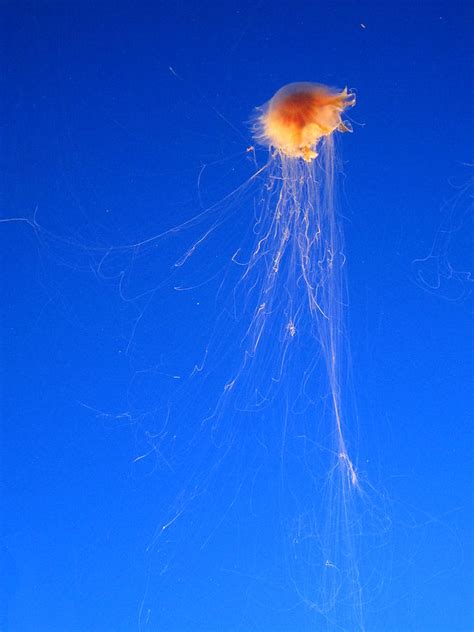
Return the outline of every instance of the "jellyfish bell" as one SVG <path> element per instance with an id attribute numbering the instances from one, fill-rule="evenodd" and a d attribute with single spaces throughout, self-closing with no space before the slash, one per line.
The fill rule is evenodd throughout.
<path id="1" fill-rule="evenodd" d="M 265 105 L 260 108 L 255 125 L 255 137 L 260 143 L 274 148 L 283 156 L 291 158 L 301 158 L 307 162 L 311 162 L 318 154 L 317 147 L 320 140 L 324 137 L 330 136 L 336 130 L 342 132 L 351 131 L 350 124 L 342 120 L 341 116 L 344 111 L 355 104 L 355 95 L 345 88 L 341 92 L 323 85 L 307 82 L 290 83 L 280 89 Z"/>

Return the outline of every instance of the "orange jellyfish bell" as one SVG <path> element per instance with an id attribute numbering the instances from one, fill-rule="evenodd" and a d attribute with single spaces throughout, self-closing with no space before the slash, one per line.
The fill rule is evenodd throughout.
<path id="1" fill-rule="evenodd" d="M 274 147 L 283 155 L 292 158 L 303 158 L 306 162 L 310 162 L 318 155 L 317 150 L 318 143 L 322 137 L 331 135 L 335 130 L 342 131 L 351 131 L 350 126 L 341 120 L 341 114 L 355 103 L 355 95 L 348 92 L 347 88 L 341 91 L 337 91 L 326 86 L 307 82 L 289 84 L 280 89 L 267 104 L 262 107 L 257 119 L 255 134 L 257 140 L 262 143 Z"/>

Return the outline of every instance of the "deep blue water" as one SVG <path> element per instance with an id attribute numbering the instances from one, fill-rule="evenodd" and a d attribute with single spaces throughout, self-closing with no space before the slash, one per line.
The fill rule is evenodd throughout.
<path id="1" fill-rule="evenodd" d="M 73 3 L 2 3 L 2 196 L 0 233 L 2 260 L 2 555 L 0 629 L 4 632 L 114 632 L 138 630 L 168 632 L 294 632 L 362 629 L 354 593 L 325 616 L 303 602 L 316 594 L 322 553 L 318 548 L 319 520 L 337 524 L 342 508 L 351 512 L 348 532 L 357 544 L 339 573 L 359 569 L 364 627 L 367 632 L 467 632 L 473 628 L 473 469 L 472 188 L 472 8 L 468 2 L 236 2 Z M 313 81 L 357 91 L 357 106 L 349 113 L 355 133 L 340 136 L 339 221 L 344 228 L 348 293 L 346 309 L 351 376 L 346 378 L 348 442 L 363 481 L 364 495 L 323 501 L 328 472 L 298 425 L 290 426 L 285 454 L 282 450 L 282 421 L 256 391 L 271 372 L 272 349 L 257 358 L 235 401 L 221 403 L 224 386 L 239 364 L 245 319 L 229 311 L 229 304 L 243 306 L 249 287 L 236 285 L 242 269 L 230 260 L 238 248 L 243 261 L 254 243 L 255 203 L 264 180 L 238 190 L 267 159 L 265 149 L 247 150 L 253 143 L 250 122 L 253 110 L 291 81 Z M 303 402 L 298 366 L 313 352 L 302 342 L 285 371 L 287 410 L 303 419 L 308 401 L 324 424 L 327 393 L 316 372 L 308 379 L 310 398 Z M 223 221 L 181 268 L 173 265 L 216 220 Z M 208 421 L 218 406 L 225 431 Z M 189 377 L 208 349 L 205 368 Z M 211 206 L 199 223 L 185 222 Z M 278 318 L 269 317 L 270 333 L 277 329 Z M 298 555 L 296 546 L 304 539 L 309 543 Z M 283 479 L 281 462 L 290 464 Z"/>

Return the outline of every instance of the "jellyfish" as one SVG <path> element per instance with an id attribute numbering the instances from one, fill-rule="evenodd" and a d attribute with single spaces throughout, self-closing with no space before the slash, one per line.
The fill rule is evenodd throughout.
<path id="1" fill-rule="evenodd" d="M 293 83 L 282 88 L 253 114 L 253 139 L 265 149 L 266 160 L 232 196 L 240 200 L 237 209 L 241 214 L 243 194 L 251 184 L 254 213 L 252 237 L 235 250 L 227 274 L 235 274 L 229 288 L 201 364 L 193 371 L 192 378 L 216 380 L 220 390 L 217 401 L 199 386 L 197 391 L 180 390 L 176 400 L 202 405 L 204 413 L 192 439 L 193 448 L 202 454 L 193 471 L 186 466 L 186 491 L 163 524 L 160 535 L 177 528 L 185 509 L 202 493 L 206 492 L 219 519 L 212 520 L 211 535 L 238 504 L 243 516 L 252 502 L 279 508 L 281 531 L 268 524 L 268 537 L 257 577 L 245 567 L 241 576 L 252 576 L 256 602 L 270 600 L 275 606 L 284 598 L 287 612 L 304 604 L 328 629 L 363 630 L 362 591 L 358 560 L 363 511 L 358 512 L 356 506 L 363 493 L 348 431 L 351 408 L 346 402 L 351 396 L 349 343 L 345 315 L 347 296 L 342 222 L 337 210 L 336 176 L 338 169 L 336 145 L 338 134 L 352 131 L 343 113 L 355 104 L 355 94 L 312 83 Z M 225 221 L 228 199 L 213 207 L 186 225 L 192 225 L 211 215 L 214 222 L 174 265 L 181 268 Z M 253 550 L 253 537 L 264 538 L 246 524 L 249 550 Z M 222 490 L 224 480 L 231 500 L 226 504 Z M 242 490 L 249 484 L 249 504 Z M 220 513 L 216 500 L 221 497 L 224 507 Z M 255 516 L 252 508 L 247 522 L 251 525 Z M 259 465 L 262 449 L 266 457 Z M 265 492 L 255 492 L 259 484 Z"/>
<path id="2" fill-rule="evenodd" d="M 334 181 L 336 165 L 334 133 L 352 131 L 350 123 L 342 118 L 344 112 L 355 104 L 355 95 L 346 89 L 336 90 L 320 84 L 301 82 L 284 86 L 264 105 L 257 110 L 254 122 L 254 136 L 258 143 L 268 147 L 270 154 L 267 175 L 267 194 L 264 198 L 260 235 L 246 272 L 247 276 L 264 257 L 264 274 L 260 273 L 260 295 L 250 330 L 253 341 L 251 349 L 255 351 L 266 326 L 266 316 L 277 311 L 286 315 L 284 327 L 287 340 L 306 333 L 316 336 L 324 357 L 334 421 L 335 450 L 340 468 L 346 473 L 348 485 L 357 486 L 357 472 L 348 454 L 344 437 L 341 386 L 341 374 L 344 364 L 344 280 L 343 269 L 345 261 L 342 230 L 335 208 Z"/>
<path id="3" fill-rule="evenodd" d="M 268 160 L 262 173 L 264 182 L 254 231 L 256 239 L 242 276 L 250 309 L 250 322 L 244 337 L 245 358 L 239 371 L 226 385 L 225 397 L 238 388 L 239 379 L 260 392 L 257 407 L 278 400 L 277 390 L 285 391 L 286 403 L 280 409 L 285 419 L 282 444 L 290 445 L 288 425 L 301 444 L 288 449 L 292 477 L 300 481 L 298 471 L 301 465 L 297 450 L 305 451 L 304 461 L 308 471 L 308 488 L 303 490 L 304 483 L 284 501 L 286 510 L 292 501 L 300 523 L 292 536 L 294 550 L 288 558 L 297 562 L 292 580 L 301 599 L 335 626 L 341 624 L 341 629 L 363 629 L 362 601 L 354 531 L 354 497 L 362 493 L 357 469 L 348 451 L 345 392 L 351 391 L 348 376 L 349 344 L 345 318 L 346 291 L 344 249 L 342 223 L 337 211 L 335 177 L 338 167 L 335 147 L 337 134 L 352 131 L 350 123 L 343 118 L 344 112 L 355 104 L 355 94 L 308 82 L 289 84 L 281 89 L 265 104 L 257 109 L 253 122 L 254 140 L 268 149 Z M 326 461 L 312 464 L 306 456 L 306 445 L 319 445 Z M 311 405 L 300 415 L 297 402 L 303 390 Z M 309 376 L 314 374 L 317 392 L 308 394 Z M 305 504 L 317 504 L 313 499 L 321 499 L 317 508 L 304 509 Z M 263 374 L 270 375 L 266 384 Z"/>

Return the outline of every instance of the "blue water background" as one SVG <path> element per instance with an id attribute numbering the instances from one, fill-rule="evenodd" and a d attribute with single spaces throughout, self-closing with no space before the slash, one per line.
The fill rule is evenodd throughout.
<path id="1" fill-rule="evenodd" d="M 156 454 L 135 464 L 134 458 L 147 453 L 146 433 L 165 409 L 160 393 L 176 402 L 173 383 L 199 361 L 215 322 L 217 282 L 210 282 L 245 238 L 254 218 L 249 196 L 220 230 L 219 239 L 190 261 L 179 281 L 195 289 L 177 294 L 168 272 L 200 230 L 181 233 L 151 249 L 114 250 L 164 232 L 229 194 L 252 174 L 254 166 L 245 150 L 253 144 L 249 122 L 253 110 L 287 82 L 306 80 L 357 90 L 357 107 L 350 113 L 354 133 L 341 139 L 344 174 L 340 198 L 346 241 L 351 339 L 360 457 L 384 513 L 393 525 L 375 559 L 385 559 L 377 600 L 367 606 L 367 632 L 468 632 L 473 627 L 472 346 L 472 220 L 468 187 L 472 176 L 472 9 L 467 2 L 237 2 L 75 3 L 2 3 L 2 217 L 19 220 L 0 224 L 2 263 L 2 557 L 0 629 L 5 632 L 115 632 L 141 629 L 168 632 L 293 631 L 315 630 L 310 615 L 263 607 L 251 594 L 252 579 L 217 577 L 205 592 L 201 575 L 170 570 L 170 580 L 158 581 L 164 561 L 147 550 L 176 490 L 162 488 L 171 479 Z M 199 503 L 167 547 L 171 569 L 185 539 L 216 518 Z M 210 549 L 210 566 L 216 565 L 218 549 Z M 256 553 L 241 547 L 243 561 Z M 169 421 L 176 428 L 190 419 Z M 194 403 L 183 403 L 187 416 Z M 248 518 L 240 514 L 242 531 Z"/>

